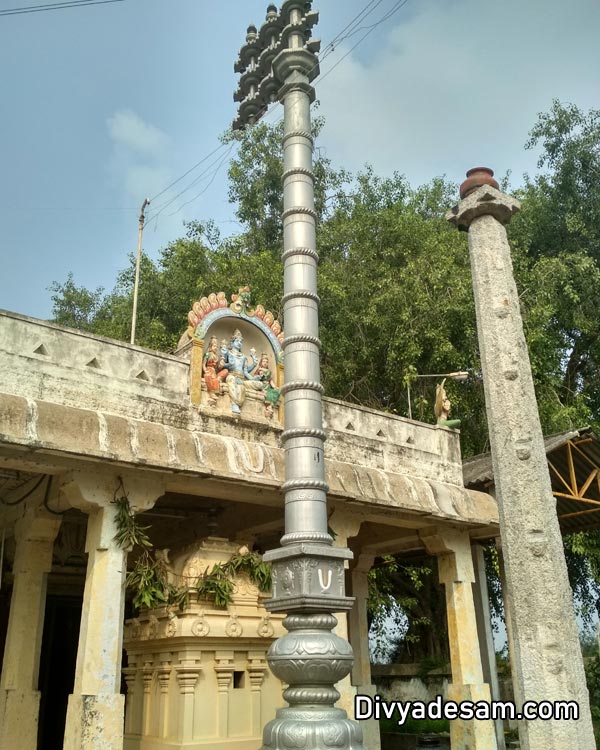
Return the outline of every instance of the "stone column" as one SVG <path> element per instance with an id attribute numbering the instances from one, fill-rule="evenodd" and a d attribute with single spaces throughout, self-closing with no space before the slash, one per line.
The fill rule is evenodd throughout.
<path id="1" fill-rule="evenodd" d="M 374 696 L 376 691 L 371 678 L 371 668 L 369 648 L 369 630 L 367 614 L 368 586 L 368 574 L 371 569 L 375 558 L 375 554 L 361 553 L 356 559 L 356 563 L 351 570 L 351 593 L 354 599 L 354 605 L 348 616 L 350 641 L 354 655 L 354 663 L 351 675 L 352 684 L 356 687 L 356 694 Z M 361 722 L 365 747 L 369 750 L 380 750 L 381 744 L 378 720 L 370 719 Z"/>
<path id="2" fill-rule="evenodd" d="M 175 667 L 177 679 L 180 691 L 179 707 L 179 740 L 182 742 L 191 742 L 194 738 L 194 716 L 195 690 L 201 671 L 201 664 L 197 661 L 191 661 L 185 660 Z"/>
<path id="3" fill-rule="evenodd" d="M 268 666 L 263 657 L 263 652 L 248 652 L 248 672 L 251 689 L 252 711 L 252 734 L 255 736 L 260 736 L 262 728 L 261 709 L 261 689 Z"/>
<path id="4" fill-rule="evenodd" d="M 152 661 L 146 661 L 142 669 L 143 698 L 142 707 L 142 715 L 141 732 L 143 737 L 149 737 L 152 733 L 152 690 L 155 673 L 155 669 Z"/>
<path id="5" fill-rule="evenodd" d="M 171 676 L 172 668 L 170 661 L 162 661 L 161 665 L 157 671 L 157 677 L 159 685 L 159 696 L 160 700 L 159 719 L 159 727 L 158 736 L 161 738 L 167 738 L 169 733 L 169 685 Z"/>
<path id="6" fill-rule="evenodd" d="M 215 656 L 216 660 L 215 670 L 217 674 L 218 694 L 218 736 L 225 739 L 228 735 L 229 713 L 229 691 L 232 684 L 235 667 L 233 661 L 233 652 L 221 652 L 217 651 Z"/>
<path id="7" fill-rule="evenodd" d="M 65 480 L 61 490 L 72 505 L 88 512 L 86 547 L 88 558 L 73 694 L 69 697 L 63 750 L 120 750 L 123 746 L 124 716 L 124 696 L 120 693 L 122 643 L 124 620 L 124 607 L 127 552 L 115 542 L 117 508 L 112 502 L 120 480 L 112 474 L 72 474 Z M 130 496 L 130 504 L 135 508 L 150 507 L 161 492 L 157 482 L 146 483 L 125 480 L 124 485 Z"/>
<path id="8" fill-rule="evenodd" d="M 489 684 L 492 700 L 500 700 L 500 694 L 496 662 L 496 656 L 492 630 L 489 599 L 485 566 L 484 550 L 482 546 L 475 543 L 472 547 L 472 556 L 475 575 L 475 580 L 473 586 L 473 594 L 484 681 Z M 502 720 L 498 719 L 495 723 L 496 735 L 498 750 L 505 750 L 504 725 Z"/>
<path id="9" fill-rule="evenodd" d="M 127 687 L 125 714 L 125 734 L 139 734 L 138 728 L 136 720 L 135 709 L 137 690 L 138 666 L 130 666 L 122 669 L 122 671 Z"/>
<path id="10" fill-rule="evenodd" d="M 39 665 L 45 612 L 47 577 L 52 565 L 53 546 L 61 523 L 60 517 L 50 515 L 42 511 L 29 511 L 15 525 L 16 550 L 13 567 L 14 580 L 0 686 L 0 750 L 36 750 L 40 694 L 38 688 Z"/>
<path id="11" fill-rule="evenodd" d="M 419 533 L 428 553 L 437 556 L 440 582 L 445 586 L 448 628 L 452 675 L 452 682 L 448 688 L 448 701 L 491 701 L 489 686 L 483 680 L 472 586 L 475 579 L 471 555 L 471 547 L 468 531 L 449 527 L 427 528 Z M 452 720 L 450 724 L 452 750 L 496 750 L 494 726 L 491 721 L 473 721 Z"/>
<path id="12" fill-rule="evenodd" d="M 468 179 L 461 187 L 461 202 L 447 216 L 458 228 L 468 230 L 469 246 L 488 422 L 508 591 L 505 603 L 510 613 L 514 644 L 511 659 L 515 696 L 526 701 L 578 701 L 580 710 L 579 721 L 550 720 L 521 721 L 519 727 L 522 750 L 540 750 L 548 748 L 593 748 L 595 743 L 577 627 L 535 395 L 505 226 L 519 207 L 518 202 L 499 191 L 491 170 L 479 169 L 468 173 Z"/>

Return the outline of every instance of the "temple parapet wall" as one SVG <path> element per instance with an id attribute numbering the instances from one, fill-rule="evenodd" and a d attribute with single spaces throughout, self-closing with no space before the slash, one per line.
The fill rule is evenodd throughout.
<path id="1" fill-rule="evenodd" d="M 276 491 L 284 480 L 283 451 L 280 446 L 281 424 L 258 413 L 237 416 L 191 403 L 189 392 L 189 361 L 6 312 L 0 312 L 0 444 L 3 452 L 34 450 L 36 466 L 61 455 L 63 467 L 78 459 L 152 468 L 161 471 L 259 485 Z M 327 432 L 327 478 L 332 496 L 369 504 L 387 510 L 401 508 L 413 512 L 475 524 L 497 524 L 497 506 L 489 496 L 464 490 L 462 482 L 459 435 L 451 430 L 324 398 L 324 420 Z"/>

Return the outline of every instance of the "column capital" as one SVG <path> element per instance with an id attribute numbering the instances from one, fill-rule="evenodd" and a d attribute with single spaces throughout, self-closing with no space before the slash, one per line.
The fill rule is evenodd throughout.
<path id="1" fill-rule="evenodd" d="M 374 561 L 377 556 L 375 552 L 370 551 L 362 552 L 363 551 L 355 553 L 355 561 L 354 565 L 351 565 L 351 573 L 361 573 L 368 574 L 373 566 Z"/>
<path id="2" fill-rule="evenodd" d="M 54 542 L 58 533 L 62 520 L 60 516 L 54 515 L 40 507 L 34 509 L 27 509 L 23 516 L 15 522 L 14 533 L 16 542 Z"/>
<path id="3" fill-rule="evenodd" d="M 127 690 L 128 694 L 133 694 L 135 687 L 139 670 L 137 666 L 131 666 L 122 668 L 122 673 L 125 680 L 127 686 Z"/>
<path id="4" fill-rule="evenodd" d="M 160 667 L 156 670 L 157 678 L 160 688 L 160 692 L 164 694 L 168 692 L 169 683 L 172 671 L 172 665 L 169 663 L 162 663 Z"/>
<path id="5" fill-rule="evenodd" d="M 184 664 L 179 664 L 175 666 L 176 676 L 181 695 L 189 694 L 193 694 L 200 675 L 202 668 L 198 662 L 196 665 Z"/>
<path id="6" fill-rule="evenodd" d="M 334 542 L 334 546 L 339 546 L 346 547 L 348 538 L 356 537 L 365 518 L 352 512 L 337 506 L 329 518 L 329 527 L 335 532 L 336 536 Z"/>
<path id="7" fill-rule="evenodd" d="M 439 579 L 441 583 L 474 582 L 475 578 L 471 554 L 471 545 L 468 530 L 451 527 L 440 527 L 421 529 L 419 534 L 428 554 L 438 557 Z"/>
<path id="8" fill-rule="evenodd" d="M 481 216 L 490 215 L 503 225 L 508 224 L 513 215 L 520 210 L 520 202 L 490 185 L 483 185 L 474 189 L 446 214 L 446 219 L 462 231 L 468 231 L 473 220 Z"/>
<path id="9" fill-rule="evenodd" d="M 61 479 L 60 492 L 68 501 L 71 506 L 88 513 L 99 508 L 108 507 L 113 500 L 120 495 L 126 494 L 133 510 L 140 512 L 151 509 L 158 499 L 165 491 L 165 482 L 160 476 L 142 476 L 131 474 L 118 474 L 110 472 L 78 471 L 67 472 Z"/>

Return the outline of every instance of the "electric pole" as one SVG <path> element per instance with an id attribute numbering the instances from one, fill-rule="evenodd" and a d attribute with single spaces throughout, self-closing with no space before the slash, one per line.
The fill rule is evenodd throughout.
<path id="1" fill-rule="evenodd" d="M 145 210 L 148 205 L 150 205 L 150 201 L 147 197 L 142 204 L 139 220 L 138 240 L 134 286 L 133 306 L 132 315 L 131 334 L 130 343 L 135 344 L 136 321 L 137 315 L 138 293 L 141 257 L 143 232 L 145 220 Z"/>

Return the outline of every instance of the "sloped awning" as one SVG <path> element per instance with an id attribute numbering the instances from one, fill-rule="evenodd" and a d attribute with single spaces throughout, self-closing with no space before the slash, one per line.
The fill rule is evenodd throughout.
<path id="1" fill-rule="evenodd" d="M 557 502 L 557 513 L 563 534 L 600 528 L 600 440 L 588 426 L 580 429 L 545 437 L 546 451 L 553 492 Z M 494 483 L 491 453 L 476 456 L 463 462 L 463 473 L 464 483 L 467 488 L 488 491 Z"/>

